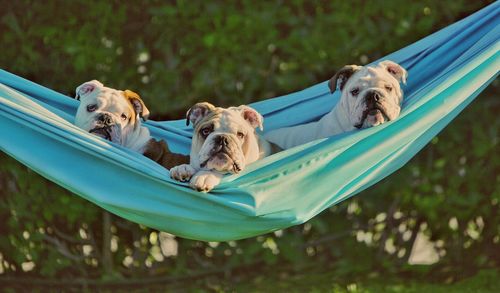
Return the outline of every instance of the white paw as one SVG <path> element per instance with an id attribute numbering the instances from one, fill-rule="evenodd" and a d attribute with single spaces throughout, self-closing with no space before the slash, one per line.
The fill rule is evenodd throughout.
<path id="1" fill-rule="evenodd" d="M 196 172 L 196 171 L 191 165 L 187 164 L 181 164 L 183 165 L 176 166 L 170 169 L 170 177 L 178 181 L 184 182 L 188 182 Z"/>
<path id="2" fill-rule="evenodd" d="M 201 192 L 207 192 L 211 191 L 214 187 L 220 183 L 222 176 L 220 174 L 207 171 L 200 171 L 193 176 L 190 182 L 190 186 L 194 189 Z"/>

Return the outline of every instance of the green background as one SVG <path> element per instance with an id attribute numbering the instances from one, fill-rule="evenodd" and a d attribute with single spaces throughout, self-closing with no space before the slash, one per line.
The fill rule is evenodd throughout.
<path id="1" fill-rule="evenodd" d="M 209 243 L 173 238 L 178 246 L 178 255 L 170 256 L 161 249 L 163 234 L 113 216 L 46 180 L 4 154 L 0 155 L 0 287 L 7 284 L 11 289 L 26 288 L 28 283 L 41 288 L 131 288 L 155 285 L 157 289 L 217 291 L 259 291 L 378 292 L 431 291 L 452 282 L 463 282 L 448 288 L 487 291 L 498 285 L 500 231 L 498 209 L 500 182 L 498 142 L 498 80 L 405 167 L 380 183 L 357 196 L 324 212 L 307 223 L 276 233 L 234 242 Z M 155 120 L 181 119 L 192 104 L 206 100 L 221 106 L 245 104 L 293 92 L 326 80 L 345 64 L 365 64 L 412 43 L 486 6 L 490 1 L 296 1 L 289 1 L 105 1 L 2 1 L 0 15 L 1 67 L 6 70 L 71 96 L 78 85 L 95 78 L 110 87 L 135 90 L 143 97 Z M 434 265 L 408 265 L 412 248 L 419 233 L 428 236 L 440 258 Z M 419 287 L 421 282 L 436 283 L 436 287 Z M 9 138 L 2 130 L 2 139 Z"/>

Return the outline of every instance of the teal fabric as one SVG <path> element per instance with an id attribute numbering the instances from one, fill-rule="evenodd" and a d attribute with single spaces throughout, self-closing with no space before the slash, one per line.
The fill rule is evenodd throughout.
<path id="1" fill-rule="evenodd" d="M 305 222 L 325 209 L 356 194 L 391 174 L 406 163 L 472 101 L 499 73 L 500 2 L 496 2 L 469 17 L 382 59 L 390 59 L 404 66 L 409 74 L 402 114 L 397 120 L 376 127 L 319 140 L 274 155 L 252 164 L 241 174 L 228 176 L 208 195 L 190 189 L 184 184 L 171 180 L 167 170 L 141 155 L 86 133 L 72 125 L 78 101 L 4 71 L 0 71 L 0 146 L 3 151 L 50 180 L 115 214 L 138 223 L 187 238 L 214 241 L 246 238 Z M 264 128 L 269 130 L 316 120 L 330 110 L 338 100 L 339 93 L 330 94 L 326 81 L 299 92 L 252 104 L 265 117 Z M 155 137 L 166 139 L 175 152 L 189 153 L 191 130 L 182 120 L 160 122 L 150 121 L 146 123 Z"/>

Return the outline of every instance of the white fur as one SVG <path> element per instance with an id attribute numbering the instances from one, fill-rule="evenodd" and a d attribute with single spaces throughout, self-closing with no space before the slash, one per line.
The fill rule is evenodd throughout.
<path id="1" fill-rule="evenodd" d="M 190 165 L 186 164 L 174 167 L 170 171 L 171 178 L 181 181 L 190 181 L 190 186 L 194 189 L 204 192 L 208 192 L 219 184 L 224 174 L 229 173 L 236 173 L 242 170 L 249 164 L 270 154 L 272 149 L 268 142 L 258 137 L 255 131 L 255 127 L 262 127 L 262 116 L 254 110 L 246 106 L 223 108 L 213 108 L 218 113 L 210 119 L 205 119 L 197 115 L 207 115 L 207 111 L 198 109 L 191 109 L 195 116 L 190 118 L 196 123 L 193 136 L 190 157 Z M 228 139 L 228 155 L 214 155 L 212 151 L 216 145 L 216 141 L 217 137 L 222 135 Z M 214 125 L 213 131 L 204 140 L 200 138 L 197 132 L 208 125 Z M 236 171 L 232 168 L 235 163 L 239 166 L 240 170 Z M 246 152 L 243 147 L 245 140 L 248 145 Z M 245 135 L 244 139 L 238 137 L 239 132 Z"/>
<path id="2" fill-rule="evenodd" d="M 366 67 L 360 67 L 361 69 L 353 74 L 347 81 L 341 93 L 340 99 L 337 105 L 327 114 L 318 121 L 296 126 L 283 128 L 271 131 L 264 135 L 265 139 L 285 149 L 300 145 L 314 140 L 329 137 L 338 134 L 356 129 L 355 125 L 362 123 L 362 128 L 375 126 L 388 121 L 386 118 L 379 114 L 375 115 L 368 115 L 364 121 L 361 121 L 364 112 L 367 108 L 366 102 L 364 98 L 367 93 L 375 90 L 381 93 L 383 97 L 381 103 L 389 120 L 393 120 L 399 116 L 401 103 L 403 98 L 403 93 L 400 87 L 399 81 L 405 82 L 406 78 L 406 72 L 402 67 L 391 61 L 383 61 L 376 66 Z M 356 98 L 350 92 L 355 88 L 359 88 L 359 93 Z M 391 73 L 395 68 L 400 69 L 396 75 Z M 384 86 L 392 86 L 392 91 L 388 91 Z M 388 71 L 388 66 L 391 66 L 391 72 Z"/>
<path id="3" fill-rule="evenodd" d="M 122 91 L 103 86 L 99 81 L 90 81 L 79 86 L 76 91 L 81 101 L 76 114 L 75 120 L 75 124 L 87 132 L 95 128 L 97 124 L 97 117 L 101 114 L 106 113 L 110 115 L 117 126 L 116 128 L 117 132 L 112 136 L 112 141 L 138 152 L 143 153 L 147 142 L 151 139 L 149 130 L 145 127 L 141 125 L 141 119 L 137 116 L 134 123 L 129 123 L 121 118 L 122 113 L 126 113 L 126 115 L 135 115 L 130 111 L 130 107 Z M 97 109 L 93 112 L 89 112 L 86 107 L 90 105 L 97 105 Z"/>

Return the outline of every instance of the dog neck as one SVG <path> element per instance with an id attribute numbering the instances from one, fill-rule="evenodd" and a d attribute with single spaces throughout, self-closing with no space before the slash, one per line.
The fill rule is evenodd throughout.
<path id="1" fill-rule="evenodd" d="M 263 138 L 259 136 L 258 135 L 259 153 L 259 159 L 261 159 L 270 155 L 278 152 L 282 150 L 280 147 L 273 143 L 269 142 Z"/>
<path id="2" fill-rule="evenodd" d="M 320 128 L 320 133 L 324 133 L 328 135 L 324 136 L 327 137 L 354 130 L 355 128 L 348 114 L 348 109 L 341 100 L 327 115 L 326 115 L 321 118 L 318 122 Z"/>
<path id="3" fill-rule="evenodd" d="M 126 137 L 124 142 L 123 144 L 124 146 L 140 153 L 144 153 L 146 147 L 148 142 L 151 138 L 149 129 L 143 126 L 139 125 L 135 126 L 140 128 L 139 129 L 139 130 L 131 133 Z"/>

